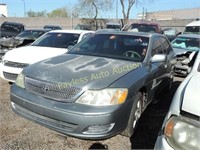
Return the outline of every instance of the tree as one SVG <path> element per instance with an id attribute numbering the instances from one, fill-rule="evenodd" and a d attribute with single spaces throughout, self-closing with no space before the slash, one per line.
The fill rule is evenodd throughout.
<path id="1" fill-rule="evenodd" d="M 31 10 L 30 10 L 28 11 L 27 12 L 27 16 L 30 17 L 47 17 L 47 15 L 46 10 L 36 12 Z"/>
<path id="2" fill-rule="evenodd" d="M 122 8 L 123 19 L 122 24 L 127 24 L 128 22 L 129 17 L 130 13 L 130 11 L 132 7 L 138 0 L 128 0 L 128 6 L 126 11 L 125 8 L 125 2 L 127 2 L 127 0 L 120 0 L 120 1 Z"/>
<path id="3" fill-rule="evenodd" d="M 50 13 L 47 14 L 48 17 L 62 17 L 65 18 L 63 17 L 67 18 L 70 17 L 70 12 L 69 14 L 67 8 L 62 7 L 64 8 L 59 8 L 54 10 Z"/>
<path id="4" fill-rule="evenodd" d="M 97 22 L 97 18 L 101 11 L 105 12 L 111 10 L 112 6 L 112 4 L 113 0 L 79 0 L 79 4 L 78 2 L 79 8 L 79 16 L 83 18 L 87 17 L 89 18 L 93 18 L 93 19 L 95 23 L 96 29 L 98 28 Z"/>

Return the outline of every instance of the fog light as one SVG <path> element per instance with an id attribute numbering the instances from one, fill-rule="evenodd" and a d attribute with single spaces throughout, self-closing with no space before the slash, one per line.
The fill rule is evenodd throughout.
<path id="1" fill-rule="evenodd" d="M 110 123 L 112 124 L 104 125 L 100 125 L 90 126 L 85 129 L 83 133 L 86 134 L 101 134 L 109 132 L 114 126 L 115 123 Z"/>

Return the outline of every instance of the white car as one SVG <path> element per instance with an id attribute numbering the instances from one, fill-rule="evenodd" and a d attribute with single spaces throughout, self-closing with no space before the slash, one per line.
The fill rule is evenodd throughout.
<path id="1" fill-rule="evenodd" d="M 186 34 L 188 33 L 193 34 L 200 34 L 200 20 L 198 20 L 196 21 L 190 22 L 190 23 L 186 25 L 184 30 L 183 33 Z"/>
<path id="2" fill-rule="evenodd" d="M 192 70 L 190 73 L 179 86 L 174 96 L 169 110 L 163 123 L 162 129 L 161 130 L 158 136 L 154 149 L 163 150 L 185 149 L 190 150 L 200 150 L 200 143 L 199 145 L 200 139 L 200 52 L 196 52 L 199 54 L 196 57 Z"/>
<path id="3" fill-rule="evenodd" d="M 91 34 L 95 31 L 75 30 L 53 30 L 43 35 L 39 38 L 33 43 L 29 46 L 19 47 L 21 48 L 16 48 L 12 50 L 7 52 L 3 57 L 2 61 L 0 64 L 0 77 L 9 82 L 15 82 L 17 75 L 21 72 L 23 68 L 39 61 L 55 56 L 65 53 L 68 51 L 68 47 L 72 46 L 79 42 L 84 38 L 90 34 Z"/>

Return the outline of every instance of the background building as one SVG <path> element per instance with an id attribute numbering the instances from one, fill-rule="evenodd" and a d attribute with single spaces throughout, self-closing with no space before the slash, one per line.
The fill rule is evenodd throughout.
<path id="1" fill-rule="evenodd" d="M 7 12 L 7 5 L 5 4 L 0 4 L 0 17 L 8 17 Z"/>
<path id="2" fill-rule="evenodd" d="M 143 10 L 143 13 L 138 13 L 137 18 L 137 19 L 144 20 L 152 21 L 153 20 L 166 20 L 183 19 L 195 19 L 200 18 L 200 8 L 194 8 L 190 9 L 181 9 L 175 10 L 161 11 L 151 12 L 147 12 L 147 10 Z"/>

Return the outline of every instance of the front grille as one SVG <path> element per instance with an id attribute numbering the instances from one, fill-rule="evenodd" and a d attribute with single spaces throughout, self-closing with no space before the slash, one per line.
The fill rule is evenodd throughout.
<path id="1" fill-rule="evenodd" d="M 74 87 L 60 87 L 58 84 L 48 83 L 44 81 L 37 80 L 26 77 L 25 80 L 25 86 L 28 91 L 38 94 L 44 97 L 58 101 L 65 102 L 69 102 L 76 98 L 80 95 L 82 90 L 80 88 Z"/>
<path id="2" fill-rule="evenodd" d="M 20 63 L 8 61 L 4 61 L 4 66 L 12 67 L 17 68 L 23 68 L 28 66 L 30 64 Z"/>
<path id="3" fill-rule="evenodd" d="M 7 72 L 3 72 L 3 74 L 6 79 L 15 81 L 18 75 L 18 74 L 9 73 Z"/>

